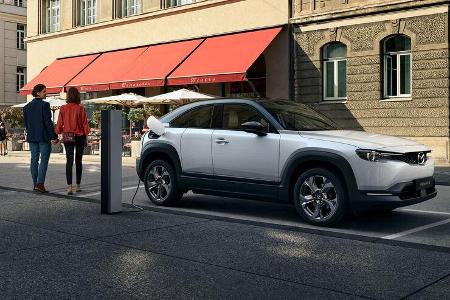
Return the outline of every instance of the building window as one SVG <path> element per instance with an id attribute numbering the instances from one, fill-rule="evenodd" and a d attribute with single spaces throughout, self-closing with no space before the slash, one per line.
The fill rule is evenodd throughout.
<path id="1" fill-rule="evenodd" d="M 27 47 L 25 47 L 25 43 L 24 41 L 26 29 L 25 25 L 19 24 L 17 24 L 17 49 L 19 49 L 23 50 Z"/>
<path id="2" fill-rule="evenodd" d="M 26 0 L 14 0 L 14 5 L 17 6 L 22 7 L 26 7 Z M 5 2 L 6 4 L 6 1 Z"/>
<path id="3" fill-rule="evenodd" d="M 167 8 L 180 6 L 188 4 L 191 4 L 196 2 L 196 0 L 164 0 L 162 1 L 163 7 L 161 8 Z"/>
<path id="4" fill-rule="evenodd" d="M 344 44 L 340 43 L 330 43 L 323 48 L 323 78 L 324 100 L 345 100 L 347 95 L 346 94 L 347 60 L 347 48 Z"/>
<path id="5" fill-rule="evenodd" d="M 25 76 L 25 67 L 19 67 L 18 65 L 17 69 L 16 80 L 16 90 L 18 93 L 23 86 L 24 86 L 26 81 Z"/>
<path id="6" fill-rule="evenodd" d="M 80 6 L 79 4 L 80 10 L 80 25 L 83 26 L 93 24 L 96 22 L 97 6 L 97 0 L 80 0 Z"/>
<path id="7" fill-rule="evenodd" d="M 120 3 L 120 16 L 123 17 L 133 16 L 141 13 L 141 0 L 122 0 Z"/>
<path id="8" fill-rule="evenodd" d="M 49 0 L 47 1 L 46 2 L 46 31 L 47 33 L 59 31 L 60 29 L 60 0 Z"/>
<path id="9" fill-rule="evenodd" d="M 407 97 L 411 97 L 411 88 L 412 84 L 411 67 L 412 62 L 411 55 L 411 41 L 409 37 L 402 35 L 395 35 L 384 40 L 383 45 L 384 69 L 384 98 Z"/>

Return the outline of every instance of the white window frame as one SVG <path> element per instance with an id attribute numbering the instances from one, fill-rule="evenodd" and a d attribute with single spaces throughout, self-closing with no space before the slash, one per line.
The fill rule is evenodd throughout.
<path id="1" fill-rule="evenodd" d="M 22 66 L 17 66 L 16 73 L 16 92 L 19 93 L 20 89 L 25 85 L 26 81 L 26 68 Z"/>
<path id="2" fill-rule="evenodd" d="M 46 32 L 48 33 L 60 31 L 60 0 L 47 0 L 46 17 Z"/>
<path id="3" fill-rule="evenodd" d="M 17 49 L 21 50 L 25 50 L 26 48 L 26 44 L 24 41 L 25 36 L 26 32 L 26 25 L 21 24 L 17 24 Z M 23 28 L 20 28 L 21 27 Z"/>
<path id="4" fill-rule="evenodd" d="M 325 58 L 325 52 L 329 44 L 325 46 L 323 54 L 324 57 L 322 66 L 323 70 L 323 101 L 343 101 L 347 100 L 347 84 L 346 85 L 346 94 L 343 98 L 338 96 L 339 92 L 339 80 L 338 76 L 339 76 L 338 68 L 339 62 L 344 61 L 346 62 L 346 70 L 345 79 L 347 83 L 347 58 L 346 57 L 330 58 Z M 334 71 L 334 89 L 333 91 L 334 97 L 327 97 L 327 88 L 328 84 L 327 79 L 327 63 L 331 62 L 333 63 Z"/>
<path id="5" fill-rule="evenodd" d="M 96 23 L 97 11 L 97 0 L 80 0 L 80 25 L 83 26 L 91 25 Z"/>
<path id="6" fill-rule="evenodd" d="M 14 5 L 20 7 L 26 7 L 26 0 L 14 0 Z"/>
<path id="7" fill-rule="evenodd" d="M 406 51 L 390 52 L 386 52 L 383 54 L 384 60 L 383 67 L 384 65 L 384 70 L 383 85 L 384 89 L 383 94 L 383 100 L 386 100 L 398 98 L 412 98 L 412 54 L 410 49 Z M 409 56 L 410 74 L 410 94 L 400 94 L 401 88 L 401 82 L 400 78 L 401 70 L 401 65 L 400 60 L 401 56 Z M 393 55 L 397 60 L 396 80 L 397 80 L 397 96 L 388 95 L 388 80 L 387 82 L 388 74 L 388 70 L 387 63 L 390 58 L 392 60 Z M 392 75 L 390 79 L 392 80 Z M 391 85 L 392 88 L 392 81 Z M 392 61 L 391 64 L 392 67 Z"/>
<path id="8" fill-rule="evenodd" d="M 127 17 L 137 15 L 141 13 L 141 0 L 122 0 L 121 3 L 121 16 L 123 17 Z"/>
<path id="9" fill-rule="evenodd" d="M 166 4 L 164 8 L 169 8 L 181 6 L 191 4 L 196 3 L 196 0 L 166 0 L 165 2 Z"/>

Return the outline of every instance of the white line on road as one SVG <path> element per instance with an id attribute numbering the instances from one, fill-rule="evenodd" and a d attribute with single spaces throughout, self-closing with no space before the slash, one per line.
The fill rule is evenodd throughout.
<path id="1" fill-rule="evenodd" d="M 97 191 L 99 192 L 95 192 L 86 194 L 79 195 L 82 197 L 89 197 L 99 195 L 101 194 L 101 191 Z M 122 191 L 133 190 L 137 188 L 136 186 L 132 186 L 132 187 L 123 188 Z M 140 188 L 143 188 L 143 186 L 140 186 Z"/>
<path id="2" fill-rule="evenodd" d="M 447 219 L 437 222 L 426 225 L 418 227 L 408 230 L 394 234 L 382 237 L 384 239 L 389 239 L 389 240 L 393 239 L 421 231 L 431 228 L 449 223 L 450 223 L 450 219 Z"/>
<path id="3" fill-rule="evenodd" d="M 450 215 L 450 213 L 446 212 L 429 211 L 424 210 L 408 209 L 398 209 L 396 210 L 400 211 L 415 212 L 431 214 L 444 215 Z"/>

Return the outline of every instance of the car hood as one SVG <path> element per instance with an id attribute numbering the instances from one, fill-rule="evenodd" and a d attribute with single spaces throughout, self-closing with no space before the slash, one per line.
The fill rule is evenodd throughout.
<path id="1" fill-rule="evenodd" d="M 300 131 L 299 134 L 304 137 L 319 140 L 329 141 L 352 145 L 359 148 L 364 149 L 378 150 L 401 153 L 427 151 L 431 151 L 430 148 L 414 141 L 402 138 L 379 134 L 360 131 L 342 130 L 332 130 L 330 131 Z"/>

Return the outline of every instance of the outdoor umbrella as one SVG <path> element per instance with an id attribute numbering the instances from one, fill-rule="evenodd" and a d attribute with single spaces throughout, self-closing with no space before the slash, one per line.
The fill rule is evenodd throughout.
<path id="1" fill-rule="evenodd" d="M 100 104 L 119 105 L 125 107 L 134 107 L 138 105 L 138 101 L 144 99 L 145 99 L 145 97 L 132 93 L 124 93 L 124 94 L 99 98 L 87 100 L 83 101 L 83 103 L 88 104 Z M 131 123 L 130 126 L 130 138 L 132 133 Z"/>
<path id="2" fill-rule="evenodd" d="M 103 104 L 118 105 L 126 107 L 133 107 L 139 105 L 137 101 L 145 99 L 145 97 L 132 93 L 124 93 L 124 94 L 99 98 L 87 100 L 83 101 L 83 103 L 90 104 Z"/>
<path id="3" fill-rule="evenodd" d="M 207 99 L 211 99 L 216 97 L 205 94 L 200 93 L 186 89 L 181 89 L 175 91 L 155 96 L 138 101 L 139 104 L 184 104 L 184 103 L 192 100 Z"/>
<path id="4" fill-rule="evenodd" d="M 66 101 L 58 97 L 47 97 L 44 101 L 48 102 L 52 111 L 53 122 L 54 121 L 55 123 L 55 112 L 60 109 L 61 106 L 66 104 Z"/>
<path id="5" fill-rule="evenodd" d="M 43 100 L 47 102 L 50 104 L 50 107 L 55 109 L 55 110 L 59 109 L 62 105 L 66 104 L 66 101 L 56 97 L 49 97 Z M 23 108 L 29 102 L 25 102 L 26 103 L 17 104 L 10 107 L 17 108 Z"/>
<path id="6" fill-rule="evenodd" d="M 48 97 L 44 99 L 44 101 L 48 102 L 52 111 L 52 116 L 54 121 L 54 115 L 56 110 L 59 110 L 61 106 L 66 104 L 66 101 L 58 97 Z M 26 103 L 23 103 L 11 106 L 11 107 L 16 108 L 23 108 L 29 102 L 24 102 Z"/>

